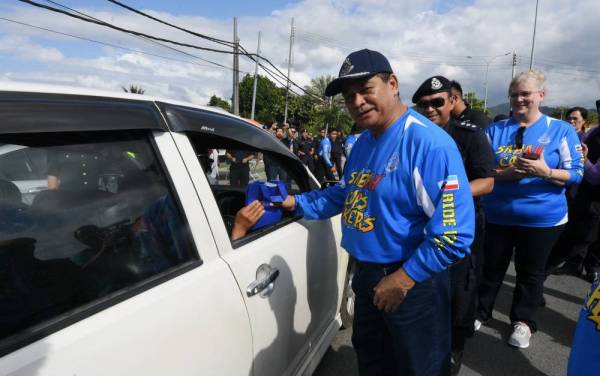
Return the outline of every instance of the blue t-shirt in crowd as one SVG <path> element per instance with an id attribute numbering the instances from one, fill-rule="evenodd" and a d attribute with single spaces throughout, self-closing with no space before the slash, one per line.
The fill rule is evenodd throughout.
<path id="1" fill-rule="evenodd" d="M 600 368 L 600 279 L 597 279 L 592 285 L 589 294 L 585 300 L 578 320 L 568 365 L 568 375 L 573 376 L 594 376 L 599 374 Z"/>
<path id="2" fill-rule="evenodd" d="M 342 212 L 342 246 L 359 261 L 382 263 L 403 262 L 405 271 L 415 280 L 419 282 L 446 268 L 469 253 L 469 246 L 473 240 L 475 216 L 472 196 L 460 154 L 455 143 L 445 131 L 414 111 L 409 109 L 377 139 L 369 131 L 365 131 L 355 144 L 345 167 L 343 178 L 338 184 L 321 191 L 315 191 L 296 196 L 298 212 L 308 219 L 327 218 Z"/>
<path id="3" fill-rule="evenodd" d="M 331 161 L 331 142 L 328 137 L 324 137 L 322 141 L 320 143 L 318 153 L 319 157 L 323 160 L 328 167 L 332 167 L 334 165 Z"/>
<path id="4" fill-rule="evenodd" d="M 353 147 L 356 142 L 360 136 L 360 133 L 356 134 L 352 134 L 348 135 L 345 142 L 344 147 L 346 158 L 349 158 L 350 155 Z"/>
<path id="5" fill-rule="evenodd" d="M 563 121 L 543 115 L 523 132 L 523 148 L 517 151 L 516 138 L 519 124 L 512 118 L 491 124 L 485 130 L 495 155 L 497 167 L 501 169 L 510 167 L 521 153 L 531 153 L 542 154 L 549 168 L 568 170 L 570 177 L 566 185 L 579 184 L 583 175 L 583 162 L 582 147 L 575 131 L 571 125 Z M 503 225 L 513 225 L 529 227 L 552 227 L 566 223 L 568 219 L 565 187 L 557 185 L 540 177 L 528 177 L 515 181 L 496 181 L 492 192 L 482 198 L 487 220 L 491 223 Z"/>

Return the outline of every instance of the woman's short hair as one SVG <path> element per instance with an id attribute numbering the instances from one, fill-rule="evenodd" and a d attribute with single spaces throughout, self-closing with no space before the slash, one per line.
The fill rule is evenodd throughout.
<path id="1" fill-rule="evenodd" d="M 536 86 L 539 91 L 545 91 L 545 75 L 541 70 L 533 69 L 532 70 L 524 71 L 517 74 L 511 81 L 509 87 L 509 94 L 512 87 L 520 83 L 525 82 L 531 82 Z"/>

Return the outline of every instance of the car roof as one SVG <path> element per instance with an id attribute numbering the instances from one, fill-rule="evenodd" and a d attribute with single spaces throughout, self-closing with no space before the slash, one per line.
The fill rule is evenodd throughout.
<path id="1" fill-rule="evenodd" d="M 120 129 L 143 129 L 182 132 L 196 132 L 204 135 L 225 137 L 256 148 L 273 152 L 300 163 L 299 159 L 281 142 L 267 131 L 258 127 L 247 119 L 229 113 L 219 108 L 212 107 L 146 95 L 107 91 L 85 88 L 9 81 L 0 83 L 0 111 L 2 118 L 0 125 L 0 134 L 14 134 L 21 133 L 96 131 Z"/>
<path id="2" fill-rule="evenodd" d="M 3 96 L 10 93 L 26 93 L 45 94 L 69 96 L 77 96 L 112 99 L 129 100 L 140 102 L 163 102 L 181 106 L 190 107 L 218 113 L 249 122 L 248 120 L 231 114 L 219 107 L 208 106 L 200 105 L 189 102 L 174 100 L 157 96 L 153 96 L 144 94 L 135 94 L 122 91 L 111 91 L 91 88 L 26 82 L 4 81 L 0 81 L 0 95 Z"/>

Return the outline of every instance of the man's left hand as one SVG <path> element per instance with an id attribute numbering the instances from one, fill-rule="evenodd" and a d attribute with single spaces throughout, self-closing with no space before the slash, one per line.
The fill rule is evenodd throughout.
<path id="1" fill-rule="evenodd" d="M 375 293 L 373 303 L 378 309 L 388 313 L 395 311 L 405 299 L 410 289 L 414 286 L 415 282 L 404 270 L 402 267 L 395 272 L 382 278 L 374 288 Z"/>

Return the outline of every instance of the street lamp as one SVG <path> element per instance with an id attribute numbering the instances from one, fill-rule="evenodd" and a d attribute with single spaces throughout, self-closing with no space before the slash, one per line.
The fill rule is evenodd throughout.
<path id="1" fill-rule="evenodd" d="M 486 70 L 484 84 L 485 91 L 484 102 L 484 113 L 487 107 L 488 84 L 488 79 L 489 67 L 490 65 L 496 58 L 509 55 L 512 53 L 508 52 L 503 54 L 492 56 L 491 58 L 479 57 L 482 60 L 486 63 Z M 477 57 L 470 56 L 466 56 L 467 58 L 472 59 L 476 58 Z"/>

